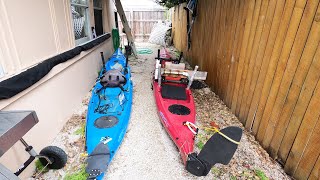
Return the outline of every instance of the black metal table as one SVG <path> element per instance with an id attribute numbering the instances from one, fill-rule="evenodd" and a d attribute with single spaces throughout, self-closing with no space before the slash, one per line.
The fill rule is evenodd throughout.
<path id="1" fill-rule="evenodd" d="M 27 144 L 22 138 L 34 125 L 38 123 L 38 119 L 36 113 L 33 111 L 0 111 L 0 157 L 8 150 L 18 141 L 20 140 L 26 148 L 27 147 L 31 147 L 31 151 L 32 151 L 32 147 Z M 0 163 L 0 179 L 6 180 L 7 179 L 14 180 L 19 179 L 18 177 L 4 166 Z M 22 168 L 21 173 L 23 170 Z M 35 152 L 30 152 L 33 153 Z"/>

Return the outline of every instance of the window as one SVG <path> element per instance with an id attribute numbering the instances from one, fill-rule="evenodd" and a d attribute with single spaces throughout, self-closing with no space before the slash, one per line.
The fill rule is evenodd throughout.
<path id="1" fill-rule="evenodd" d="M 71 0 L 71 8 L 73 21 L 74 27 L 74 32 L 76 43 L 77 44 L 81 44 L 89 40 L 90 39 L 89 20 L 88 16 L 89 16 L 88 8 L 88 4 L 87 0 Z"/>
<path id="2" fill-rule="evenodd" d="M 101 0 L 93 0 L 94 10 L 95 29 L 96 35 L 99 36 L 103 34 L 103 23 L 102 2 Z"/>

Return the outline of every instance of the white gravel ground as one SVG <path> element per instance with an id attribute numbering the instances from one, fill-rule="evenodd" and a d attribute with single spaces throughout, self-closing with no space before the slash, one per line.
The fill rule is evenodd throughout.
<path id="1" fill-rule="evenodd" d="M 185 170 L 176 147 L 169 137 L 159 120 L 152 89 L 151 89 L 152 77 L 158 46 L 145 43 L 136 46 L 152 48 L 154 54 L 144 55 L 139 55 L 138 59 L 130 58 L 130 64 L 132 68 L 132 75 L 134 86 L 133 104 L 129 127 L 124 139 L 110 166 L 104 179 L 115 180 L 121 180 L 160 179 L 158 180 L 175 179 L 183 180 L 192 179 L 260 179 L 254 174 L 255 169 L 261 169 L 271 179 L 289 179 L 278 164 L 270 159 L 268 155 L 247 131 L 245 131 L 238 149 L 233 159 L 228 166 L 217 165 L 206 177 L 197 177 L 192 175 Z M 37 177 L 37 179 L 63 179 L 66 173 L 77 172 L 86 159 L 80 155 L 84 152 L 84 138 L 74 133 L 85 121 L 86 110 L 89 96 L 85 98 L 82 106 L 68 122 L 52 144 L 62 147 L 68 153 L 68 162 L 65 168 L 57 171 L 51 171 Z M 194 95 L 196 102 L 198 123 L 206 123 L 210 120 L 215 120 L 222 127 L 232 125 L 243 127 L 236 118 L 223 103 L 209 88 L 199 90 L 194 90 Z"/>
<path id="2" fill-rule="evenodd" d="M 139 55 L 139 59 L 130 62 L 132 69 L 132 74 L 134 86 L 133 107 L 131 117 L 131 121 L 127 133 L 121 146 L 109 168 L 107 175 L 105 179 L 178 179 L 194 179 L 196 178 L 185 170 L 176 147 L 169 137 L 162 125 L 158 117 L 153 92 L 151 89 L 152 77 L 155 62 L 154 59 L 157 53 L 157 46 L 153 46 L 149 44 L 148 47 L 153 47 L 153 55 Z M 213 178 L 207 177 L 208 180 Z"/>

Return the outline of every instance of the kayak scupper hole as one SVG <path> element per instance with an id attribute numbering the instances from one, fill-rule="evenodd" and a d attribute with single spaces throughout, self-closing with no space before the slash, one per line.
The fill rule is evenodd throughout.
<path id="1" fill-rule="evenodd" d="M 168 109 L 172 114 L 181 115 L 189 115 L 191 111 L 190 110 L 188 107 L 178 104 L 173 104 L 175 105 L 170 105 Z"/>

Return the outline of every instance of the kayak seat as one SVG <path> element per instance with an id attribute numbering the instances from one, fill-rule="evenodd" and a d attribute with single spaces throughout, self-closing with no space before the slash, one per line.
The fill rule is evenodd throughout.
<path id="1" fill-rule="evenodd" d="M 100 82 L 103 87 L 118 87 L 122 86 L 127 83 L 125 82 L 127 81 L 125 76 L 124 76 L 120 70 L 115 69 L 111 69 L 104 73 L 100 81 Z"/>
<path id="2" fill-rule="evenodd" d="M 161 94 L 163 98 L 169 99 L 182 100 L 186 100 L 187 98 L 186 92 L 186 88 L 184 87 L 177 86 L 165 84 L 163 84 L 161 90 Z"/>

